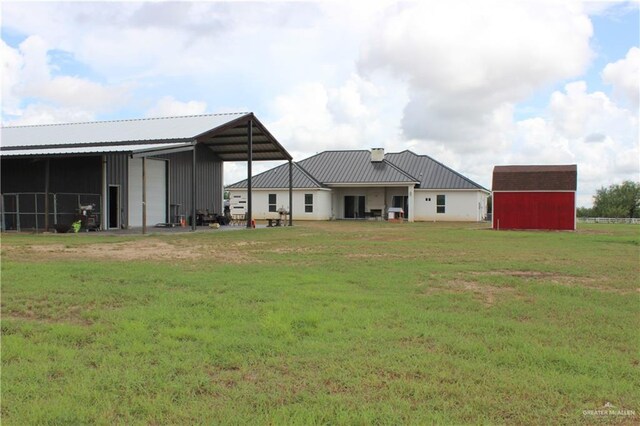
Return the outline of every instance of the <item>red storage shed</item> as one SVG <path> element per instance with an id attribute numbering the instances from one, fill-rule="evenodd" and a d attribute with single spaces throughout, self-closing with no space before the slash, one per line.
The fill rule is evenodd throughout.
<path id="1" fill-rule="evenodd" d="M 493 229 L 533 229 L 556 230 L 576 230 L 576 205 L 577 165 L 528 165 L 526 166 L 494 166 L 492 189 L 493 193 Z"/>

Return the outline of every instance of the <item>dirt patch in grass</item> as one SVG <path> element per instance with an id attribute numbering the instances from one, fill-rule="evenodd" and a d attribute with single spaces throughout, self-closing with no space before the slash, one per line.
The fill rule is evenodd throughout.
<path id="1" fill-rule="evenodd" d="M 295 247 L 291 246 L 280 246 L 276 247 L 272 247 L 262 251 L 267 252 L 280 254 L 299 253 L 319 253 L 323 251 L 325 247 L 303 247 L 299 246 Z"/>
<path id="2" fill-rule="evenodd" d="M 367 258 L 375 259 L 401 259 L 414 258 L 414 257 L 399 253 L 349 253 L 344 255 L 346 258 L 357 259 L 369 259 Z"/>
<path id="3" fill-rule="evenodd" d="M 48 324 L 66 323 L 83 326 L 90 326 L 94 323 L 90 319 L 82 317 L 82 313 L 85 309 L 79 306 L 72 306 L 63 316 L 59 317 L 47 316 L 40 312 L 37 312 L 30 308 L 19 311 L 15 311 L 3 312 L 2 319 L 30 321 Z"/>
<path id="4" fill-rule="evenodd" d="M 22 261 L 62 260 L 61 259 L 133 261 L 201 260 L 206 259 L 211 262 L 228 263 L 247 263 L 256 261 L 246 250 L 246 244 L 232 244 L 220 249 L 212 246 L 202 245 L 174 245 L 163 241 L 142 239 L 141 240 L 118 243 L 93 244 L 69 247 L 62 244 L 33 245 L 20 247 L 5 247 L 7 257 Z"/>
<path id="5" fill-rule="evenodd" d="M 486 306 L 492 306 L 501 298 L 506 296 L 515 297 L 513 296 L 521 297 L 514 288 L 489 285 L 467 280 L 455 279 L 439 285 L 429 287 L 422 293 L 428 295 L 442 293 L 472 293 L 474 298 L 482 302 Z"/>
<path id="6" fill-rule="evenodd" d="M 561 286 L 586 288 L 587 289 L 620 294 L 630 294 L 635 293 L 633 289 L 618 288 L 602 285 L 598 285 L 598 283 L 603 283 L 603 279 L 597 280 L 590 277 L 576 276 L 560 274 L 551 272 L 535 271 L 515 271 L 503 270 L 501 271 L 473 272 L 472 275 L 479 276 L 508 276 L 533 281 L 544 281 Z M 637 287 L 635 291 L 640 291 Z"/>

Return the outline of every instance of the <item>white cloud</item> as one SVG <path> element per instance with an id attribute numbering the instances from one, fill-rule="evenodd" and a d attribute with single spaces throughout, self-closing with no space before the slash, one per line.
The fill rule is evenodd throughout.
<path id="1" fill-rule="evenodd" d="M 406 81 L 410 89 L 411 99 L 404 111 L 403 130 L 406 137 L 412 139 L 439 140 L 460 153 L 493 146 L 491 139 L 479 139 L 479 135 L 496 132 L 495 124 L 503 121 L 502 117 L 515 103 L 524 99 L 536 89 L 563 78 L 579 75 L 584 71 L 592 56 L 589 44 L 592 28 L 589 18 L 576 3 L 506 1 L 460 2 L 402 3 L 390 9 L 388 15 L 374 29 L 360 56 L 359 65 L 362 72 L 369 74 L 382 70 L 390 72 Z"/>
<path id="2" fill-rule="evenodd" d="M 157 101 L 157 103 L 147 111 L 146 116 L 151 117 L 181 116 L 186 115 L 197 115 L 207 113 L 207 106 L 206 102 L 198 101 L 193 101 L 183 102 L 176 100 L 170 96 L 166 96 Z"/>
<path id="3" fill-rule="evenodd" d="M 637 125 L 637 118 L 628 110 L 620 107 L 602 92 L 587 93 L 587 86 L 584 80 L 567 84 L 564 92 L 557 91 L 552 94 L 549 107 L 555 127 L 564 135 L 569 138 L 580 139 L 587 139 L 594 134 L 600 134 L 609 136 L 616 140 L 633 140 L 633 130 Z"/>
<path id="4" fill-rule="evenodd" d="M 605 83 L 612 85 L 614 96 L 627 100 L 636 110 L 640 104 L 640 48 L 633 46 L 627 53 L 625 58 L 613 63 L 609 63 L 604 69 L 602 73 L 602 78 Z"/>
<path id="5" fill-rule="evenodd" d="M 10 120 L 2 124 L 8 126 L 31 125 L 51 124 L 62 123 L 81 122 L 96 121 L 96 116 L 92 113 L 84 109 L 60 107 L 55 107 L 45 104 L 38 103 L 34 104 L 30 104 L 16 115 L 16 118 Z"/>
<path id="6" fill-rule="evenodd" d="M 204 74 L 246 68 L 247 63 L 259 63 L 270 46 L 280 44 L 280 38 L 272 36 L 274 32 L 280 35 L 288 31 L 305 33 L 307 25 L 313 27 L 318 16 L 318 5 L 311 3 L 265 3 L 183 2 L 48 2 L 32 3 L 27 7 L 17 2 L 4 5 L 3 25 L 22 33 L 40 36 L 56 48 L 73 53 L 78 60 L 116 81 L 121 81 L 158 76 L 200 76 Z M 298 43 L 285 43 L 302 47 L 305 40 L 300 39 Z M 268 43 L 274 38 L 278 38 L 275 43 Z M 276 67 L 279 62 L 273 61 L 272 66 Z M 303 49 L 295 49 L 299 54 Z"/>
<path id="7" fill-rule="evenodd" d="M 552 94 L 545 117 L 537 117 L 516 122 L 516 135 L 514 145 L 506 159 L 508 163 L 519 164 L 578 164 L 578 205 L 591 205 L 592 196 L 598 188 L 628 179 L 637 181 L 640 177 L 640 152 L 638 144 L 638 118 L 636 114 L 617 105 L 602 92 L 588 92 L 586 83 L 582 81 L 566 84 L 564 91 L 557 91 Z"/>
<path id="8" fill-rule="evenodd" d="M 162 2 L 32 3 L 9 2 L 3 5 L 3 28 L 28 37 L 17 49 L 0 43 L 3 66 L 3 114 L 17 124 L 91 120 L 130 97 L 128 112 L 141 108 L 147 116 L 195 114 L 225 111 L 254 111 L 297 161 L 325 149 L 367 149 L 377 145 L 393 152 L 408 148 L 431 156 L 488 187 L 493 164 L 574 162 L 579 166 L 580 191 L 583 198 L 598 187 L 637 175 L 638 166 L 637 110 L 631 113 L 620 100 L 629 95 L 637 107 L 638 79 L 638 48 L 629 49 L 627 57 L 604 68 L 601 78 L 612 87 L 613 95 L 588 91 L 585 83 L 575 81 L 552 95 L 542 113 L 517 121 L 513 113 L 525 109 L 520 103 L 539 90 L 569 79 L 583 79 L 593 55 L 588 43 L 593 31 L 588 13 L 605 13 L 610 7 L 588 3 L 586 12 L 578 2 L 493 0 L 470 2 L 368 2 L 365 8 L 359 2 L 279 3 Z M 51 49 L 63 50 L 92 74 L 92 78 L 58 70 Z M 230 183 L 247 177 L 244 163 L 225 165 L 225 182 Z M 272 163 L 255 163 L 254 173 L 270 167 Z M 245 105 L 241 108 L 224 108 L 220 106 Z"/>
<path id="9" fill-rule="evenodd" d="M 0 55 L 2 59 L 2 108 L 3 114 L 15 115 L 19 113 L 21 99 L 15 92 L 20 80 L 20 72 L 23 67 L 23 57 L 17 50 L 10 47 L 2 40 L 0 40 Z"/>
<path id="10" fill-rule="evenodd" d="M 271 132 L 286 148 L 296 162 L 323 150 L 360 149 L 368 149 L 374 147 L 382 147 L 388 150 L 399 151 L 408 147 L 407 143 L 401 140 L 399 125 L 402 107 L 407 100 L 403 84 L 393 80 L 365 80 L 353 73 L 341 85 L 329 86 L 316 81 L 297 85 L 275 98 L 270 106 L 268 115 L 276 119 L 263 122 Z M 227 163 L 225 167 L 225 183 L 229 184 L 246 178 L 246 165 L 242 163 Z M 256 162 L 253 167 L 254 175 L 282 163 L 274 162 Z"/>
<path id="11" fill-rule="evenodd" d="M 5 115 L 11 117 L 6 124 L 32 122 L 36 117 L 40 117 L 48 123 L 62 121 L 74 121 L 81 117 L 93 117 L 96 113 L 112 110 L 124 104 L 128 97 L 128 87 L 123 85 L 109 86 L 78 77 L 65 75 L 52 76 L 52 67 L 48 53 L 50 49 L 45 40 L 38 36 L 29 36 L 15 49 L 2 42 L 2 48 L 4 67 L 2 94 L 3 99 L 2 110 Z M 24 97 L 32 99 L 26 107 L 22 105 Z"/>
<path id="12" fill-rule="evenodd" d="M 399 132 L 398 125 L 401 106 L 407 100 L 404 91 L 396 84 L 381 86 L 353 74 L 342 85 L 335 87 L 328 87 L 318 82 L 303 84 L 295 87 L 290 92 L 277 97 L 273 103 L 271 116 L 280 117 L 267 124 L 277 138 L 283 143 L 296 159 L 300 159 L 323 150 L 340 149 L 367 149 L 371 147 L 397 147 L 399 140 Z"/>

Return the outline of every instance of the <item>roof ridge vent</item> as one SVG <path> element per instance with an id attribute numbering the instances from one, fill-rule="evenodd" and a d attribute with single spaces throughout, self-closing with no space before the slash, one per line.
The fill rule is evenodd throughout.
<path id="1" fill-rule="evenodd" d="M 372 148 L 371 151 L 371 162 L 380 162 L 384 161 L 385 154 L 384 153 L 384 148 Z"/>

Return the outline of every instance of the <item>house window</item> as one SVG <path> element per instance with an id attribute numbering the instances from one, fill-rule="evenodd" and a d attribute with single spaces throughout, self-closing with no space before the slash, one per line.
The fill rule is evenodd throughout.
<path id="1" fill-rule="evenodd" d="M 276 212 L 277 210 L 277 195 L 275 194 L 268 194 L 268 211 L 271 212 Z"/>
<path id="2" fill-rule="evenodd" d="M 312 213 L 313 211 L 313 194 L 305 194 L 305 213 Z"/>
<path id="3" fill-rule="evenodd" d="M 437 199 L 436 212 L 439 213 L 445 213 L 445 195 L 437 195 Z"/>

